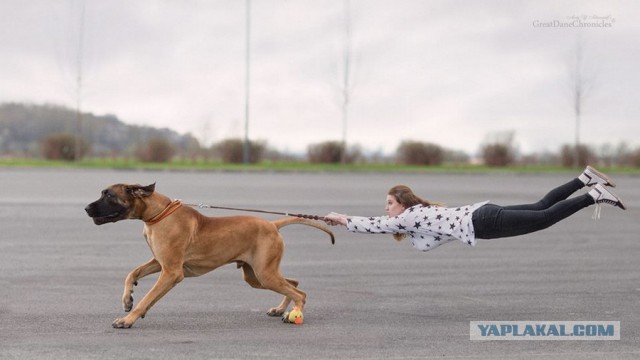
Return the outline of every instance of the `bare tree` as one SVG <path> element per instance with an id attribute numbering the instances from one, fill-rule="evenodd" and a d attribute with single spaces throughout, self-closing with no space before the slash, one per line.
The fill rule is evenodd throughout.
<path id="1" fill-rule="evenodd" d="M 246 12 L 245 15 L 245 120 L 244 129 L 243 152 L 243 163 L 246 165 L 250 163 L 251 156 L 250 155 L 251 148 L 249 138 L 250 100 L 250 74 L 251 26 L 251 0 L 246 0 L 245 7 Z"/>
<path id="2" fill-rule="evenodd" d="M 80 0 L 78 4 L 79 7 L 78 12 L 77 36 L 75 60 L 76 70 L 76 123 L 74 147 L 75 147 L 74 156 L 74 161 L 79 161 L 82 157 L 82 153 L 81 149 L 82 145 L 83 119 L 81 105 L 82 107 L 83 75 L 83 59 L 85 27 L 85 4 L 84 0 Z"/>
<path id="3" fill-rule="evenodd" d="M 581 144 L 580 140 L 581 120 L 585 98 L 592 88 L 595 78 L 593 73 L 587 70 L 584 60 L 584 48 L 582 38 L 577 37 L 574 57 L 570 63 L 569 72 L 575 123 L 575 129 L 574 166 L 580 166 L 580 150 Z"/>
<path id="4" fill-rule="evenodd" d="M 481 147 L 481 154 L 485 165 L 497 167 L 502 167 L 510 165 L 515 162 L 516 152 L 516 148 L 514 144 L 515 132 L 511 130 L 512 131 L 507 131 L 490 133 L 486 135 L 485 143 Z"/>
<path id="5" fill-rule="evenodd" d="M 343 61 L 343 73 L 341 94 L 342 96 L 342 150 L 341 163 L 346 164 L 347 144 L 348 107 L 350 100 L 350 90 L 351 92 L 350 79 L 351 51 L 351 23 L 350 0 L 344 0 L 344 38 Z"/>

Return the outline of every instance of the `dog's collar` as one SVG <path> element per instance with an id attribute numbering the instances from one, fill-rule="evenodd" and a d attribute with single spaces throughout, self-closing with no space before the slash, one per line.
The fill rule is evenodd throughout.
<path id="1" fill-rule="evenodd" d="M 152 225 L 157 223 L 169 216 L 179 208 L 183 205 L 182 204 L 179 200 L 174 200 L 174 201 L 170 203 L 167 207 L 158 214 L 153 217 L 149 220 L 145 221 L 146 226 L 147 225 Z"/>

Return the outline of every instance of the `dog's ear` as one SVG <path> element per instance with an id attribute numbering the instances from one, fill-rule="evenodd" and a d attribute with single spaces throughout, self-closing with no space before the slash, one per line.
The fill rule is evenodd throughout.
<path id="1" fill-rule="evenodd" d="M 126 190 L 131 196 L 141 198 L 151 196 L 155 190 L 155 183 L 146 186 L 136 185 L 128 186 Z"/>

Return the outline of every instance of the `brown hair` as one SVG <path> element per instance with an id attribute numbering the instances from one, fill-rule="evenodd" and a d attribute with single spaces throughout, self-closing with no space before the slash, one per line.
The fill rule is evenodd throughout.
<path id="1" fill-rule="evenodd" d="M 397 202 L 403 206 L 406 209 L 416 205 L 420 204 L 424 206 L 443 206 L 443 204 L 426 200 L 421 198 L 414 193 L 408 186 L 402 185 L 397 185 L 388 190 L 388 195 L 393 196 Z M 393 238 L 398 241 L 400 241 L 406 237 L 406 234 L 401 234 L 397 233 L 393 234 Z"/>

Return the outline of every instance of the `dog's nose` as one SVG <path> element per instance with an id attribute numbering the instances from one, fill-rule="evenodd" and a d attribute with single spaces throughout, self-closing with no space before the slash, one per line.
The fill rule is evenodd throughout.
<path id="1" fill-rule="evenodd" d="M 87 214 L 89 214 L 90 210 L 90 205 L 87 205 L 84 209 Z"/>

